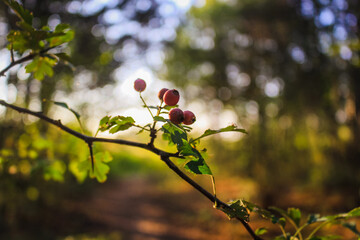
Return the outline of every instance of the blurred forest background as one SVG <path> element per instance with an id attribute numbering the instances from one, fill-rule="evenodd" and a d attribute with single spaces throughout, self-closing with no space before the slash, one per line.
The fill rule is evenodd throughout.
<path id="1" fill-rule="evenodd" d="M 124 82 L 128 69 L 146 68 L 151 76 L 168 86 L 174 86 L 181 89 L 182 101 L 199 116 L 194 128 L 201 127 L 203 119 L 212 128 L 224 127 L 233 122 L 250 132 L 245 136 L 223 135 L 209 139 L 204 145 L 209 151 L 209 162 L 218 180 L 219 196 L 227 200 L 234 198 L 250 199 L 262 206 L 299 207 L 309 212 L 329 213 L 346 211 L 360 204 L 360 55 L 359 24 L 360 2 L 356 0 L 212 0 L 205 1 L 135 0 L 86 0 L 82 1 L 24 0 L 23 5 L 34 13 L 36 26 L 48 25 L 53 27 L 60 22 L 69 23 L 75 31 L 75 39 L 63 49 L 71 55 L 73 68 L 60 64 L 56 66 L 54 76 L 40 81 L 25 73 L 24 66 L 15 69 L 0 79 L 1 97 L 9 102 L 60 118 L 59 108 L 42 99 L 65 101 L 81 114 L 83 122 L 96 122 L 89 131 L 94 131 L 99 120 L 106 114 L 114 111 L 118 114 L 132 107 L 126 97 L 116 96 L 114 89 L 120 89 Z M 134 209 L 144 204 L 144 212 L 154 209 L 159 213 L 167 209 L 168 213 L 157 217 L 194 230 L 187 232 L 195 238 L 184 236 L 177 239 L 235 239 L 239 226 L 230 224 L 223 229 L 216 229 L 218 222 L 226 222 L 225 216 L 213 212 L 208 203 L 202 205 L 202 198 L 179 180 L 155 157 L 132 148 L 98 144 L 95 148 L 109 150 L 113 156 L 109 180 L 103 184 L 96 183 L 77 170 L 77 163 L 89 157 L 87 146 L 81 141 L 33 118 L 2 108 L 0 114 L 0 239 L 86 239 L 86 233 L 103 234 L 105 239 L 176 239 L 169 228 L 163 236 L 160 225 L 142 223 L 134 230 L 127 221 L 145 217 Z M 0 7 L 0 41 L 2 68 L 9 59 L 6 36 L 10 29 L 16 29 L 16 17 L 2 1 Z M 134 210 L 126 212 L 122 221 L 104 217 L 122 206 Z M 147 141 L 147 136 L 121 135 L 116 137 Z M 155 93 L 162 88 L 153 80 L 147 88 Z M 212 232 L 214 238 L 196 233 L 196 228 Z M 79 130 L 75 121 L 66 124 Z M 208 184 L 202 177 L 196 177 L 201 183 Z M 119 195 L 107 201 L 114 193 Z"/>

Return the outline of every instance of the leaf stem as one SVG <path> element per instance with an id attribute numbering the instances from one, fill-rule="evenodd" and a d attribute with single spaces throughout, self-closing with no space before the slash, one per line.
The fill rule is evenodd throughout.
<path id="1" fill-rule="evenodd" d="M 152 117 L 153 119 L 154 117 L 150 109 L 143 98 L 141 94 L 141 92 L 139 92 L 139 95 L 146 108 L 147 108 L 149 112 Z"/>
<path id="2" fill-rule="evenodd" d="M 314 234 L 318 231 L 323 227 L 332 221 L 326 221 L 322 223 L 313 230 L 306 239 L 307 239 L 307 240 L 312 238 Z"/>

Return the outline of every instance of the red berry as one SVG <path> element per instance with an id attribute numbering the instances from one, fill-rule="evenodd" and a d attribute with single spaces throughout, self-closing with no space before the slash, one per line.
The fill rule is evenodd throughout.
<path id="1" fill-rule="evenodd" d="M 135 80 L 134 83 L 134 89 L 139 92 L 141 92 L 145 90 L 146 86 L 146 82 L 142 79 L 139 78 Z"/>
<path id="2" fill-rule="evenodd" d="M 182 110 L 178 108 L 173 108 L 175 109 L 171 109 L 169 113 L 169 118 L 171 122 L 175 124 L 179 124 L 183 122 L 184 118 L 184 114 Z"/>
<path id="3" fill-rule="evenodd" d="M 166 105 L 170 106 L 174 106 L 178 103 L 180 96 L 179 92 L 175 89 L 170 90 L 166 91 L 163 97 L 163 99 Z"/>
<path id="4" fill-rule="evenodd" d="M 183 112 L 184 114 L 184 118 L 183 123 L 187 125 L 189 125 L 193 124 L 196 120 L 196 118 L 193 112 L 189 111 L 185 111 Z"/>
<path id="5" fill-rule="evenodd" d="M 163 100 L 163 97 L 166 91 L 168 91 L 168 89 L 167 88 L 163 88 L 159 91 L 158 96 L 158 98 L 161 100 Z"/>

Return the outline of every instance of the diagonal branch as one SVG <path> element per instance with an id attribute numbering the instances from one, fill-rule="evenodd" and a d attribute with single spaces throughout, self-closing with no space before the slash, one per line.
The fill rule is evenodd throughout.
<path id="1" fill-rule="evenodd" d="M 92 156 L 92 142 L 105 142 L 131 146 L 142 148 L 152 152 L 160 156 L 161 160 L 174 172 L 181 178 L 189 184 L 212 202 L 218 206 L 222 208 L 232 210 L 232 208 L 227 204 L 223 202 L 202 187 L 188 176 L 175 165 L 169 158 L 172 157 L 183 158 L 177 153 L 171 153 L 161 150 L 157 148 L 153 145 L 119 139 L 115 139 L 99 138 L 86 135 L 76 131 L 63 125 L 60 120 L 55 120 L 48 117 L 41 112 L 35 112 L 28 109 L 16 106 L 8 103 L 0 99 L 0 105 L 10 108 L 19 112 L 31 115 L 43 120 L 49 123 L 58 127 L 64 131 L 86 142 L 90 149 Z M 235 218 L 240 221 L 251 236 L 255 240 L 262 240 L 262 238 L 256 235 L 253 230 L 247 222 L 240 218 Z"/>
<path id="2" fill-rule="evenodd" d="M 163 155 L 161 155 L 161 158 L 171 170 L 172 170 L 180 177 L 187 182 L 193 187 L 215 204 L 220 207 L 231 210 L 232 208 L 227 204 L 223 202 L 202 187 L 183 172 L 170 160 L 169 156 Z M 256 235 L 252 229 L 247 222 L 240 218 L 237 218 L 244 226 L 248 232 L 252 237 L 255 240 L 260 240 L 263 239 Z"/>

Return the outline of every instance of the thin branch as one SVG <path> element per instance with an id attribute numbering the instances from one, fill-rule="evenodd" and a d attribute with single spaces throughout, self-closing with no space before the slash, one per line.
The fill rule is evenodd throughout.
<path id="1" fill-rule="evenodd" d="M 11 51 L 11 63 L 6 67 L 2 70 L 0 72 L 0 77 L 3 76 L 5 76 L 5 72 L 9 71 L 8 70 L 16 65 L 20 64 L 27 61 L 31 60 L 38 55 L 41 55 L 54 48 L 56 47 L 51 47 L 43 50 L 38 53 L 31 53 L 26 56 L 23 57 L 15 61 L 14 60 L 13 51 Z"/>
<path id="2" fill-rule="evenodd" d="M 92 157 L 92 142 L 105 142 L 131 146 L 142 148 L 150 151 L 160 156 L 162 161 L 174 172 L 185 181 L 189 183 L 193 187 L 217 206 L 226 209 L 232 210 L 232 208 L 227 204 L 218 199 L 218 198 L 206 190 L 180 170 L 169 158 L 172 157 L 183 158 L 177 154 L 179 153 L 171 153 L 163 151 L 157 148 L 152 145 L 136 142 L 119 139 L 112 139 L 92 137 L 81 133 L 67 127 L 62 124 L 60 120 L 55 120 L 48 117 L 40 112 L 35 112 L 28 109 L 16 106 L 8 103 L 0 99 L 0 105 L 10 108 L 19 112 L 31 115 L 43 120 L 51 124 L 56 126 L 74 136 L 85 141 L 88 145 Z M 257 236 L 248 223 L 242 219 L 237 217 L 236 219 L 240 221 L 251 236 L 255 240 L 263 240 L 258 236 Z"/>
<path id="3" fill-rule="evenodd" d="M 172 153 L 166 152 L 154 147 L 149 147 L 149 145 L 144 143 L 135 142 L 121 139 L 115 139 L 101 138 L 89 136 L 76 131 L 62 124 L 60 120 L 55 120 L 48 117 L 40 112 L 35 112 L 28 109 L 16 106 L 8 103 L 3 100 L 0 100 L 0 105 L 10 108 L 19 112 L 31 115 L 43 120 L 49 123 L 58 127 L 68 133 L 86 142 L 87 144 L 95 142 L 103 142 L 112 143 L 137 147 L 145 149 L 150 151 L 158 155 L 163 154 L 174 157 L 179 157 L 177 153 Z"/>
<path id="4" fill-rule="evenodd" d="M 12 64 L 15 60 L 14 59 L 14 53 L 13 46 L 11 43 L 11 50 L 10 48 L 11 58 L 11 62 Z"/>
<path id="5" fill-rule="evenodd" d="M 95 165 L 93 152 L 93 148 L 92 143 L 88 143 L 88 145 L 90 153 L 91 161 L 92 169 L 92 173 L 94 173 L 94 165 Z"/>
<path id="6" fill-rule="evenodd" d="M 180 177 L 187 182 L 193 187 L 215 204 L 215 202 L 218 207 L 223 207 L 223 208 L 231 210 L 232 208 L 227 204 L 223 202 L 206 190 L 189 177 L 183 172 L 170 160 L 169 156 L 163 155 L 161 155 L 161 159 L 166 163 L 168 167 L 172 170 Z M 240 218 L 235 218 L 238 220 L 242 223 L 248 232 L 252 237 L 255 240 L 261 240 L 263 239 L 258 236 L 257 236 L 247 222 Z"/>
<path id="7" fill-rule="evenodd" d="M 15 61 L 13 61 L 6 67 L 2 70 L 0 72 L 0 76 L 5 76 L 5 72 L 6 72 L 11 68 L 18 64 L 20 64 L 29 60 L 33 59 L 36 55 L 37 54 L 30 54 L 26 56 Z"/>

